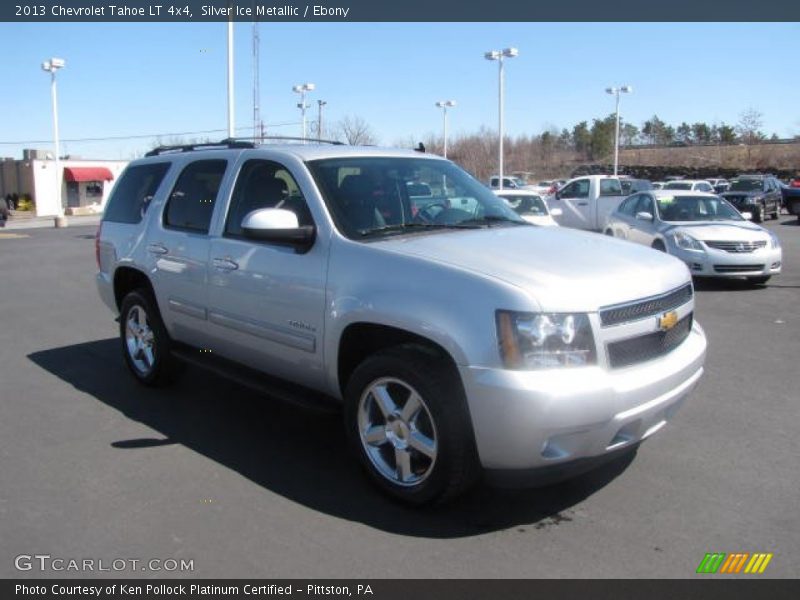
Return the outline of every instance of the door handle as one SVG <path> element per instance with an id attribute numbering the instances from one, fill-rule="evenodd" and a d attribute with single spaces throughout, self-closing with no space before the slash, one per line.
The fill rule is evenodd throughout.
<path id="1" fill-rule="evenodd" d="M 227 272 L 230 271 L 237 270 L 239 267 L 238 263 L 228 258 L 214 258 L 212 260 L 214 267 L 218 270 Z"/>
<path id="2" fill-rule="evenodd" d="M 147 249 L 150 253 L 161 255 L 165 254 L 169 251 L 163 244 L 159 243 L 152 243 L 147 245 Z"/>

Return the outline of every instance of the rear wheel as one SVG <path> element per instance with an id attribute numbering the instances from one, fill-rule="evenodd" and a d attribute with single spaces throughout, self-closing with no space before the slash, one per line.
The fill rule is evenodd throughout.
<path id="1" fill-rule="evenodd" d="M 134 376 L 142 383 L 149 386 L 160 386 L 169 383 L 177 372 L 177 364 L 171 353 L 171 341 L 159 313 L 155 300 L 148 290 L 140 288 L 126 295 L 122 302 L 120 313 L 120 336 L 124 358 L 128 367 Z"/>
<path id="2" fill-rule="evenodd" d="M 349 442 L 372 480 L 382 490 L 397 499 L 415 505 L 446 501 L 463 492 L 477 480 L 479 469 L 472 430 L 462 386 L 457 372 L 452 365 L 422 349 L 410 347 L 398 347 L 383 351 L 367 359 L 358 366 L 348 382 L 345 394 L 345 424 Z"/>

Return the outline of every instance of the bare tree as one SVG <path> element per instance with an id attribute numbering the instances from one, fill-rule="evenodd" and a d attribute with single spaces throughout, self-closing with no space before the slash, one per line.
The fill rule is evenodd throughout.
<path id="1" fill-rule="evenodd" d="M 334 129 L 337 139 L 345 142 L 350 145 L 373 145 L 377 143 L 377 137 L 370 126 L 362 117 L 358 116 L 353 117 L 346 116 L 336 124 Z"/>
<path id="2" fill-rule="evenodd" d="M 763 114 L 754 107 L 750 107 L 740 115 L 740 119 L 737 125 L 736 130 L 742 142 L 749 145 L 756 143 L 764 139 L 764 135 L 761 129 L 763 125 Z"/>

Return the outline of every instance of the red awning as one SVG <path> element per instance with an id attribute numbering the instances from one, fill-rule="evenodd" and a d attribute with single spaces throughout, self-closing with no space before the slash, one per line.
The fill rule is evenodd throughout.
<path id="1" fill-rule="evenodd" d="M 113 175 L 109 169 L 105 167 L 65 167 L 64 170 L 66 181 L 73 182 L 102 181 L 109 181 L 113 179 Z"/>

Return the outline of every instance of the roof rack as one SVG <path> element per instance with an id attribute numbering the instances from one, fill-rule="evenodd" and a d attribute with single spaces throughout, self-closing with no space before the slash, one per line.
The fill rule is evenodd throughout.
<path id="1" fill-rule="evenodd" d="M 186 152 L 201 149 L 213 149 L 222 147 L 231 148 L 254 148 L 256 144 L 244 140 L 226 139 L 219 142 L 208 142 L 191 144 L 160 146 L 153 149 L 145 154 L 146 157 L 155 156 L 165 153 L 178 152 Z"/>
<path id="2" fill-rule="evenodd" d="M 203 149 L 218 149 L 222 147 L 233 149 L 251 149 L 257 147 L 258 144 L 253 140 L 249 138 L 227 138 L 217 142 L 207 142 L 191 144 L 159 146 L 149 151 L 145 155 L 146 157 L 155 156 L 166 153 L 171 153 L 186 152 Z M 321 143 L 335 145 L 344 145 L 343 142 L 316 138 L 309 138 L 282 136 L 264 136 L 257 139 L 262 140 L 298 141 L 303 142 Z"/>
<path id="3" fill-rule="evenodd" d="M 255 139 L 259 141 L 265 140 L 290 141 L 309 142 L 313 143 L 337 145 L 344 145 L 343 142 L 332 140 L 317 138 L 309 138 L 285 136 L 259 136 Z M 255 138 L 229 138 L 222 142 L 241 141 L 251 141 Z"/>

